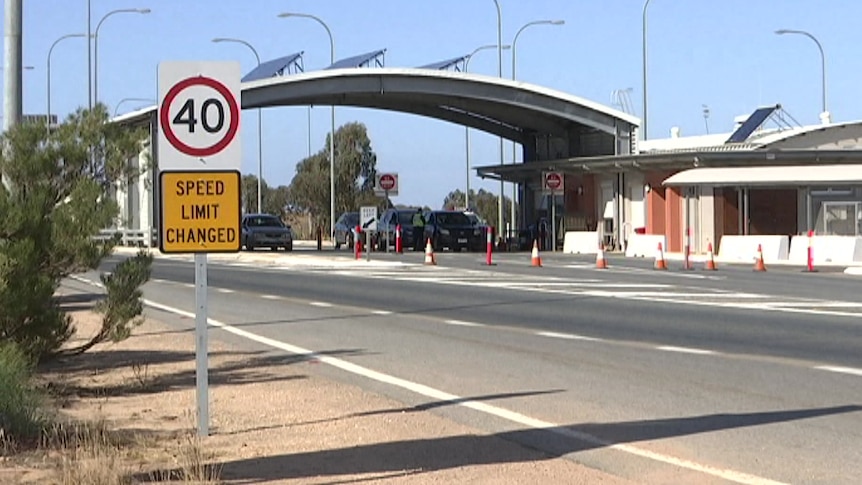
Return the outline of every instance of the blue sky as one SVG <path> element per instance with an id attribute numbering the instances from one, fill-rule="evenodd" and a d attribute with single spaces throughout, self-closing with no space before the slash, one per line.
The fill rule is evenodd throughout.
<path id="1" fill-rule="evenodd" d="M 708 105 L 710 132 L 730 131 L 735 116 L 749 113 L 759 105 L 778 103 L 802 124 L 817 123 L 821 100 L 820 56 L 814 43 L 801 35 L 774 35 L 779 28 L 806 30 L 816 36 L 826 51 L 830 111 L 835 122 L 862 119 L 862 100 L 858 87 L 858 18 L 862 18 L 862 3 L 857 0 L 652 0 L 649 7 L 649 138 L 667 137 L 672 126 L 680 126 L 683 136 L 706 133 L 702 105 Z M 213 37 L 238 37 L 255 45 L 263 61 L 302 50 L 307 72 L 329 65 L 329 41 L 322 27 L 307 19 L 279 19 L 276 14 L 287 11 L 315 14 L 325 20 L 334 33 L 337 59 L 386 47 L 387 67 L 412 67 L 469 53 L 480 45 L 496 43 L 496 11 L 493 0 L 92 0 L 93 26 L 109 11 L 120 8 L 151 8 L 149 15 L 118 14 L 103 22 L 99 40 L 99 97 L 112 111 L 122 98 L 156 98 L 158 64 L 162 60 L 240 60 L 244 74 L 256 66 L 252 53 L 242 45 L 210 42 Z M 518 28 L 531 20 L 564 19 L 565 26 L 534 26 L 522 34 L 517 43 L 517 78 L 610 105 L 612 90 L 630 88 L 636 116 L 641 116 L 641 0 L 500 0 L 503 14 L 503 42 L 509 44 Z M 401 194 L 395 202 L 439 207 L 448 191 L 465 187 L 464 127 L 411 115 L 362 109 L 337 108 L 337 124 L 356 120 L 367 124 L 380 171 L 399 171 Z M 86 32 L 86 0 L 25 0 L 24 10 L 24 64 L 36 67 L 24 73 L 24 113 L 45 113 L 47 52 L 52 42 L 64 34 Z M 264 112 L 264 177 L 270 185 L 288 184 L 295 173 L 295 164 L 308 154 L 306 107 L 270 108 Z M 58 44 L 52 56 L 52 112 L 64 115 L 87 102 L 87 52 L 85 39 L 73 38 Z M 471 157 L 474 166 L 498 164 L 498 138 L 473 130 L 471 134 Z M 255 114 L 247 110 L 243 125 L 243 172 L 257 173 L 257 127 Z M 322 147 L 329 125 L 329 108 L 312 109 L 311 137 L 314 152 Z M 497 51 L 490 50 L 479 53 L 470 63 L 470 73 L 497 75 Z M 471 187 L 498 190 L 499 184 L 473 177 Z M 511 53 L 504 51 L 503 76 L 510 77 Z M 127 101 L 119 112 L 141 106 Z"/>

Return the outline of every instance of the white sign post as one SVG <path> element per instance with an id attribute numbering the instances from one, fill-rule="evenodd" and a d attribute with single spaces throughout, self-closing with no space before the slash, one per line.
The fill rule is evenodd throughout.
<path id="1" fill-rule="evenodd" d="M 365 235 L 367 262 L 370 261 L 371 248 L 370 243 L 371 240 L 370 233 L 377 230 L 377 206 L 362 206 L 360 209 L 360 226 Z"/>
<path id="2" fill-rule="evenodd" d="M 241 151 L 239 132 L 241 112 L 239 103 L 241 70 L 238 62 L 171 62 L 161 62 L 158 67 L 158 88 L 159 92 L 157 166 L 159 171 L 160 217 L 160 251 L 167 253 L 194 253 L 195 281 L 196 390 L 198 434 L 205 437 L 209 435 L 207 253 L 212 252 L 237 252 L 240 248 L 240 189 Z"/>
<path id="3" fill-rule="evenodd" d="M 555 172 L 542 172 L 543 184 L 543 190 L 550 192 L 551 196 L 551 225 L 552 239 L 551 250 L 553 253 L 556 249 L 556 202 L 555 198 L 557 192 L 562 192 L 564 189 L 564 178 L 562 174 Z"/>

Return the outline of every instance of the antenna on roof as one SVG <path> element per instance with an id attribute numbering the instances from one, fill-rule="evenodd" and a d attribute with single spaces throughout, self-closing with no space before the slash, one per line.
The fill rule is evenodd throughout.
<path id="1" fill-rule="evenodd" d="M 709 127 L 708 120 L 710 113 L 709 107 L 705 104 L 702 104 L 702 111 L 706 130 L 706 134 L 709 134 Z"/>

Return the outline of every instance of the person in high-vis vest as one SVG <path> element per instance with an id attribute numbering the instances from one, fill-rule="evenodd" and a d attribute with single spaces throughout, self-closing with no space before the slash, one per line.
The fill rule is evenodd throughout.
<path id="1" fill-rule="evenodd" d="M 413 216 L 412 221 L 413 229 L 413 233 L 414 251 L 421 251 L 423 248 L 425 218 L 420 208 Z"/>

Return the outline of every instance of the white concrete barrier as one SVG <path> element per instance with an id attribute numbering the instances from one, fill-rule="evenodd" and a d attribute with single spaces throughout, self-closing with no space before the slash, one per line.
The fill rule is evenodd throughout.
<path id="1" fill-rule="evenodd" d="M 662 243 L 663 252 L 668 253 L 667 243 L 665 235 L 653 234 L 642 234 L 632 233 L 627 241 L 626 254 L 627 257 L 654 257 L 657 253 L 658 244 Z"/>
<path id="2" fill-rule="evenodd" d="M 564 236 L 563 254 L 596 254 L 598 251 L 599 237 L 597 231 L 567 231 Z"/>
<path id="3" fill-rule="evenodd" d="M 855 262 L 862 262 L 862 237 L 849 236 L 815 235 L 812 239 L 812 244 L 814 264 L 849 264 Z M 799 235 L 791 237 L 789 261 L 794 264 L 806 265 L 808 254 L 808 235 Z"/>
<path id="4" fill-rule="evenodd" d="M 758 245 L 762 247 L 764 263 L 787 261 L 789 254 L 789 237 L 785 235 L 751 235 L 747 236 L 733 235 L 725 235 L 720 238 L 719 245 L 719 250 L 716 260 L 730 262 L 755 262 Z"/>

